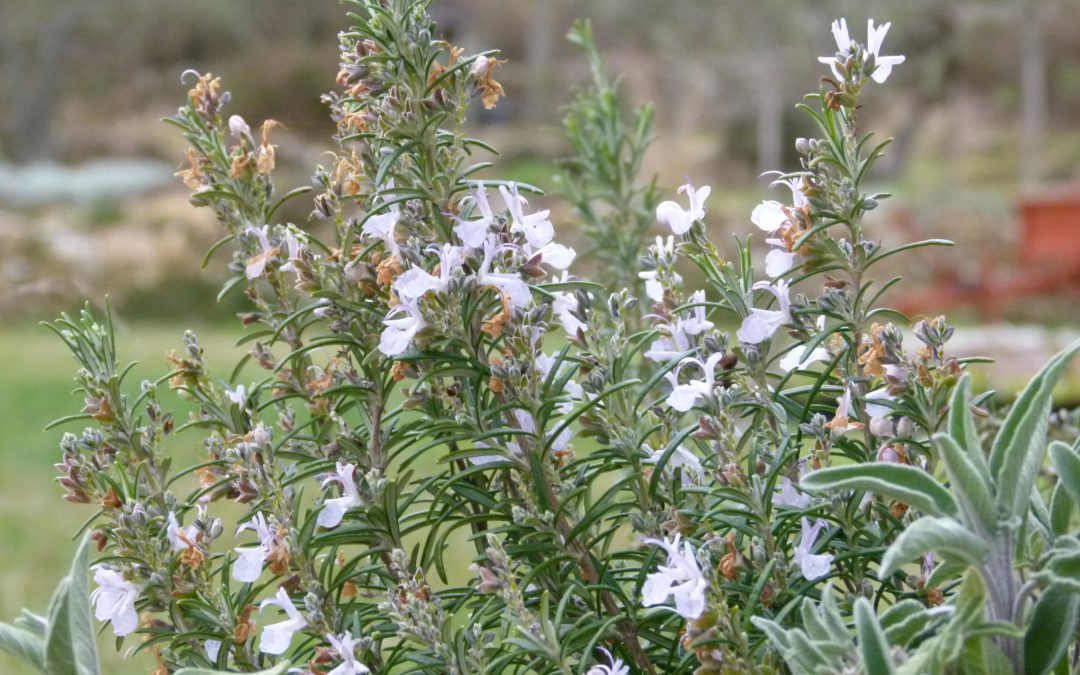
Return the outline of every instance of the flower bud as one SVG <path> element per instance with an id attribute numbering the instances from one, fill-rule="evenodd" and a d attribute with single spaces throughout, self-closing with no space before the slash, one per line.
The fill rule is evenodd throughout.
<path id="1" fill-rule="evenodd" d="M 884 438 L 891 437 L 893 432 L 893 426 L 891 420 L 886 417 L 875 417 L 870 420 L 869 430 L 875 437 Z"/>
<path id="2" fill-rule="evenodd" d="M 901 417 L 897 425 L 897 435 L 902 438 L 913 438 L 915 433 L 915 426 L 913 421 L 909 417 L 905 416 Z"/>

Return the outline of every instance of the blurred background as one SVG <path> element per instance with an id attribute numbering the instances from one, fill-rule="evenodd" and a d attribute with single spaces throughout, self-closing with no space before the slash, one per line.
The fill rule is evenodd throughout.
<path id="1" fill-rule="evenodd" d="M 496 73 L 508 95 L 494 111 L 475 110 L 473 133 L 500 149 L 496 174 L 552 189 L 557 160 L 567 153 L 560 131 L 562 109 L 590 76 L 583 56 L 563 39 L 574 18 L 589 17 L 610 70 L 621 78 L 625 103 L 655 102 L 657 140 L 645 164 L 670 194 L 687 179 L 714 187 L 707 222 L 719 245 L 750 233 L 749 212 L 763 198 L 787 199 L 784 193 L 769 194 L 762 171 L 797 167 L 792 140 L 813 130 L 793 106 L 827 71 L 815 58 L 835 52 L 829 22 L 842 15 L 862 41 L 867 17 L 893 22 L 883 52 L 908 56 L 884 86 L 871 85 L 861 114 L 867 128 L 895 138 L 873 179 L 894 196 L 871 215 L 871 229 L 890 245 L 931 237 L 953 238 L 957 247 L 923 249 L 898 263 L 907 280 L 889 300 L 913 315 L 946 313 L 957 327 L 956 352 L 994 356 L 996 363 L 978 370 L 984 385 L 1010 391 L 1080 329 L 1080 32 L 1080 3 L 1063 0 L 910 0 L 906 2 L 838 0 L 435 0 L 433 9 L 447 38 L 471 51 L 498 48 L 509 62 Z M 211 212 L 190 207 L 187 191 L 174 176 L 185 144 L 160 118 L 173 114 L 187 93 L 178 76 L 186 68 L 215 72 L 234 96 L 229 111 L 243 115 L 253 127 L 267 116 L 282 122 L 276 177 L 280 191 L 306 184 L 334 132 L 319 95 L 334 88 L 337 32 L 345 25 L 345 8 L 332 0 L 95 0 L 4 0 L 0 15 L 0 337 L 0 618 L 11 618 L 23 604 L 41 611 L 73 548 L 68 539 L 89 511 L 59 501 L 60 490 L 49 487 L 61 430 L 41 431 L 49 420 L 78 411 L 82 402 L 69 394 L 74 363 L 37 321 L 110 298 L 141 378 L 165 374 L 164 352 L 178 346 L 184 327 L 196 327 L 223 377 L 234 360 L 239 301 L 212 302 L 224 275 L 213 263 L 201 270 L 202 255 L 219 236 Z M 553 195 L 547 200 L 562 241 L 576 242 L 573 213 Z M 148 672 L 148 660 L 122 666 L 112 659 L 109 673 Z M 310 203 L 297 199 L 287 219 L 306 224 Z M 1076 376 L 1062 395 L 1080 401 Z M 2 672 L 21 672 L 0 658 Z"/>

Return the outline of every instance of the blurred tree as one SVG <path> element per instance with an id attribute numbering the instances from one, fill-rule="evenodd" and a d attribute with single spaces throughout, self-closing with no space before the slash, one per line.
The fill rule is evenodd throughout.
<path id="1" fill-rule="evenodd" d="M 40 30 L 27 33 L 16 30 L 19 22 L 11 22 L 0 37 L 0 42 L 4 47 L 4 60 L 8 65 L 5 79 L 12 83 L 6 90 L 18 92 L 17 96 L 5 97 L 7 104 L 3 117 L 9 121 L 4 126 L 1 147 L 10 158 L 20 163 L 50 156 L 52 148 L 50 130 L 58 107 L 57 100 L 59 93 L 63 92 L 70 70 L 67 63 L 73 36 L 84 12 L 82 5 L 66 5 L 51 13 Z"/>

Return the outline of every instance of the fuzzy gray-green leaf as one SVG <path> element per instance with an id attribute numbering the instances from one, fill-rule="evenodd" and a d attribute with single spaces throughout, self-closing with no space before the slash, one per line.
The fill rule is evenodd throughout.
<path id="1" fill-rule="evenodd" d="M 1042 595 L 1036 605 L 1030 619 L 1024 640 L 1024 650 L 1025 674 L 1030 675 L 1042 675 L 1047 673 L 1059 663 L 1071 643 L 1076 625 L 1078 609 L 1080 609 L 1080 597 L 1064 588 L 1051 586 Z"/>
<path id="2" fill-rule="evenodd" d="M 1061 441 L 1055 441 L 1050 444 L 1049 449 L 1050 458 L 1059 477 L 1059 486 L 1064 489 L 1074 504 L 1080 504 L 1080 455 L 1071 447 Z"/>
<path id="3" fill-rule="evenodd" d="M 73 651 L 76 656 L 76 672 L 80 675 L 100 675 L 95 626 L 91 610 L 88 568 L 89 569 L 88 553 L 90 545 L 90 536 L 88 532 L 81 540 L 71 565 L 69 576 L 69 601 L 68 606 L 70 637 Z"/>
<path id="4" fill-rule="evenodd" d="M 35 668 L 40 672 L 47 673 L 45 669 L 44 641 L 29 631 L 6 623 L 0 623 L 0 650 Z"/>
<path id="5" fill-rule="evenodd" d="M 953 437 L 938 433 L 934 438 L 944 463 L 957 501 L 970 525 L 984 531 L 993 531 L 997 523 L 997 513 L 991 487 L 986 476 L 964 451 L 961 446 Z"/>
<path id="6" fill-rule="evenodd" d="M 972 388 L 970 375 L 965 374 L 958 383 L 951 398 L 948 419 L 948 430 L 949 434 L 966 454 L 971 463 L 975 466 L 985 480 L 990 481 L 990 475 L 971 409 L 972 403 Z"/>
<path id="7" fill-rule="evenodd" d="M 58 586 L 50 603 L 45 642 L 45 666 L 49 675 L 78 675 L 70 628 L 70 594 L 71 578 L 65 577 Z"/>
<path id="8" fill-rule="evenodd" d="M 928 515 L 939 516 L 959 516 L 960 512 L 953 498 L 945 488 L 931 476 L 920 469 L 905 465 L 885 463 L 846 465 L 819 470 L 806 475 L 800 482 L 800 487 L 814 491 L 853 489 L 863 490 L 905 503 Z"/>
<path id="9" fill-rule="evenodd" d="M 910 525 L 897 538 L 883 556 L 878 578 L 886 578 L 896 571 L 902 565 L 931 551 L 939 553 L 949 560 L 961 561 L 971 565 L 979 563 L 985 556 L 989 548 L 988 544 L 955 519 L 935 517 L 923 517 Z"/>
<path id="10" fill-rule="evenodd" d="M 1069 361 L 1080 349 L 1080 339 L 1052 358 L 1025 388 L 1009 412 L 995 439 L 991 454 L 990 468 L 997 487 L 999 509 L 1013 516 L 1022 517 L 1026 512 L 1036 476 L 1043 459 L 1044 447 L 1052 391 Z"/>
<path id="11" fill-rule="evenodd" d="M 855 622 L 857 635 L 865 669 L 869 673 L 885 675 L 891 675 L 894 671 L 888 643 L 875 615 L 873 608 L 865 598 L 859 597 L 854 606 Z"/>

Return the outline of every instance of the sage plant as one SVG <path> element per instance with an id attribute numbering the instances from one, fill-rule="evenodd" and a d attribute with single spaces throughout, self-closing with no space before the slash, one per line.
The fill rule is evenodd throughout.
<path id="1" fill-rule="evenodd" d="M 881 54 L 889 24 L 869 24 L 866 43 L 852 39 L 843 19 L 832 25 L 837 48 L 819 85 L 799 106 L 817 126 L 817 137 L 797 140 L 799 166 L 776 172 L 771 191 L 736 234 L 736 253 L 728 258 L 707 237 L 710 187 L 685 184 L 671 201 L 636 180 L 650 128 L 648 107 L 626 129 L 585 23 L 571 34 L 586 49 L 596 81 L 569 110 L 567 128 L 576 151 L 563 184 L 602 263 L 616 265 L 614 286 L 573 276 L 576 252 L 558 241 L 549 213 L 528 203 L 536 189 L 497 177 L 497 167 L 476 160 L 464 120 L 474 104 L 493 108 L 503 95 L 497 54 L 465 52 L 440 38 L 423 0 L 348 0 L 351 23 L 341 34 L 338 89 L 325 97 L 337 128 L 330 162 L 314 170 L 314 187 L 276 193 L 275 121 L 254 127 L 225 109 L 230 98 L 213 75 L 187 72 L 188 101 L 170 121 L 191 145 L 182 177 L 196 206 L 213 209 L 224 233 L 212 250 L 229 255 L 223 294 L 243 293 L 251 307 L 240 317 L 249 354 L 231 373 L 210 373 L 197 337 L 188 332 L 161 380 L 128 388 L 110 320 L 85 314 L 52 325 L 79 361 L 84 418 L 94 426 L 62 441 L 61 483 L 67 500 L 99 507 L 89 526 L 102 557 L 93 567 L 95 613 L 119 638 L 155 652 L 161 674 L 187 667 L 238 673 L 271 668 L 310 673 L 511 673 L 1046 672 L 1074 658 L 1080 547 L 1070 527 L 1080 495 L 1080 448 L 1057 442 L 1049 449 L 1062 480 L 1046 501 L 1039 481 L 1051 387 L 1078 345 L 1053 360 L 1002 420 L 991 419 L 989 394 L 974 396 L 944 316 L 915 323 L 878 302 L 899 280 L 875 280 L 880 261 L 941 239 L 883 249 L 871 213 L 887 195 L 869 191 L 870 172 L 886 145 L 860 129 L 859 106 L 904 58 Z M 203 458 L 191 467 L 174 467 L 165 440 L 176 433 L 202 444 Z M 312 201 L 314 229 L 279 221 L 281 203 L 301 196 Z M 176 419 L 163 402 L 165 386 L 197 407 L 187 420 Z M 704 287 L 686 287 L 685 265 L 699 268 Z M 998 428 L 988 456 L 981 439 Z M 757 265 L 757 232 L 768 250 Z"/>

